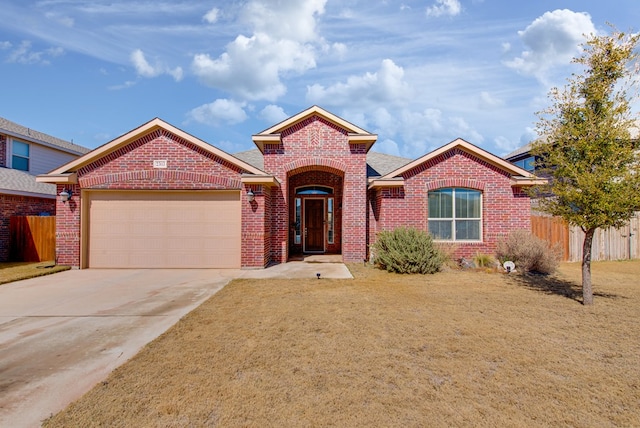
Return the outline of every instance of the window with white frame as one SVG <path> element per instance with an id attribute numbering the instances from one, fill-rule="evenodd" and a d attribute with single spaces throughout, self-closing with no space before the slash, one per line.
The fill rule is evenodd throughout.
<path id="1" fill-rule="evenodd" d="M 12 144 L 11 159 L 11 168 L 25 171 L 29 171 L 29 166 L 30 148 L 28 144 L 17 140 L 13 140 Z"/>
<path id="2" fill-rule="evenodd" d="M 462 188 L 444 188 L 428 192 L 428 228 L 434 239 L 448 241 L 481 241 L 481 231 L 482 195 L 480 191 Z"/>

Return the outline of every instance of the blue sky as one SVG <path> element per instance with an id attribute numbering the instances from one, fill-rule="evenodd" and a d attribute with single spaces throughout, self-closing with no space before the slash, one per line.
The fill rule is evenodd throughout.
<path id="1" fill-rule="evenodd" d="M 0 95 L 0 116 L 37 130 L 93 148 L 103 144 L 158 116 L 162 119 L 230 153 L 252 149 L 251 136 L 315 104 L 322 107 L 379 136 L 373 150 L 416 158 L 459 137 L 501 156 L 530 141 L 534 135 L 535 113 L 548 105 L 548 88 L 562 84 L 574 69 L 569 60 L 577 53 L 584 34 L 609 32 L 608 21 L 623 31 L 639 31 L 640 3 L 636 0 L 517 1 L 509 0 L 408 0 L 404 1 L 348 0 L 145 1 L 133 0 L 0 0 Z"/>

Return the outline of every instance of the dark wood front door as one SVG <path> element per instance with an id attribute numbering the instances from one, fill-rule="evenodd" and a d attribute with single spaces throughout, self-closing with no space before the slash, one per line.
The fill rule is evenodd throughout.
<path id="1" fill-rule="evenodd" d="M 324 199 L 305 199 L 304 202 L 304 241 L 304 252 L 322 252 L 325 250 L 324 245 Z"/>

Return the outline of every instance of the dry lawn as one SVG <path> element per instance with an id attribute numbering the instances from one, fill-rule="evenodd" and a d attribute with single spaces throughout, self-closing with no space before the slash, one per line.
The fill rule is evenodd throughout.
<path id="1" fill-rule="evenodd" d="M 4 262 L 0 263 L 0 284 L 2 284 L 36 277 L 55 273 L 71 269 L 69 266 L 56 265 L 54 261 L 46 261 L 44 262 Z"/>
<path id="2" fill-rule="evenodd" d="M 579 265 L 566 263 L 554 279 L 481 272 L 449 271 L 430 276 L 399 276 L 361 266 L 351 266 L 356 280 L 236 280 L 223 289 L 75 403 L 45 423 L 47 427 L 137 426 L 170 427 L 363 426 L 407 427 L 496 426 L 568 426 L 577 427 L 640 426 L 640 261 L 594 263 L 595 305 L 587 308 L 580 304 Z"/>

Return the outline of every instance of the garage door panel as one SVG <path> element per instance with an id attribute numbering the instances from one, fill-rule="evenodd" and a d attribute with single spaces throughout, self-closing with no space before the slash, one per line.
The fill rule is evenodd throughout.
<path id="1" fill-rule="evenodd" d="M 172 268 L 203 268 L 240 267 L 241 217 L 240 192 L 89 192 L 88 257 L 89 267 Z"/>

